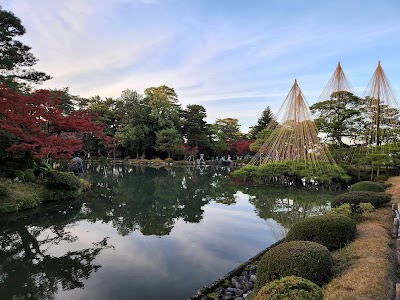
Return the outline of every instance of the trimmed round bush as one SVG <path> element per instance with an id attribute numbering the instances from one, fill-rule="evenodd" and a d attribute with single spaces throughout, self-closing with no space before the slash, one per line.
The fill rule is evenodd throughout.
<path id="1" fill-rule="evenodd" d="M 47 185 L 58 189 L 75 190 L 79 189 L 81 187 L 81 183 L 78 177 L 73 174 L 74 173 L 64 172 L 50 172 L 47 181 Z"/>
<path id="2" fill-rule="evenodd" d="M 333 273 L 333 259 L 331 254 L 325 246 L 309 241 L 291 241 L 275 246 L 264 254 L 258 266 L 255 288 L 257 292 L 267 283 L 288 276 L 295 276 L 302 277 L 311 281 L 316 284 L 321 285 L 329 281 Z"/>
<path id="3" fill-rule="evenodd" d="M 170 164 L 168 163 L 173 163 L 174 160 L 171 158 L 166 158 L 164 161 L 164 162 Z"/>
<path id="4" fill-rule="evenodd" d="M 346 245 L 355 238 L 357 230 L 355 220 L 347 216 L 336 214 L 325 214 L 325 215 L 310 217 L 303 220 L 297 223 L 291 228 L 286 237 L 286 241 L 310 241 L 318 243 L 325 246 L 332 251 L 340 248 Z"/>
<path id="5" fill-rule="evenodd" d="M 321 289 L 319 286 L 308 280 L 300 277 L 292 276 L 288 276 L 275 281 L 269 283 L 261 288 L 254 300 L 284 300 L 288 299 L 293 300 L 323 300 L 323 294 Z"/>
<path id="6" fill-rule="evenodd" d="M 350 187 L 350 191 L 365 191 L 380 192 L 384 192 L 385 190 L 383 186 L 379 183 L 370 181 L 362 181 L 354 184 Z"/>
<path id="7" fill-rule="evenodd" d="M 385 175 L 379 175 L 374 178 L 374 182 L 381 183 L 385 183 L 385 181 L 389 178 Z"/>
<path id="8" fill-rule="evenodd" d="M 351 205 L 357 205 L 360 203 L 370 203 L 376 208 L 383 206 L 391 201 L 391 195 L 387 193 L 379 192 L 357 191 L 352 191 L 350 192 L 344 193 L 337 196 L 332 200 L 332 207 L 338 207 L 343 204 L 348 203 Z"/>

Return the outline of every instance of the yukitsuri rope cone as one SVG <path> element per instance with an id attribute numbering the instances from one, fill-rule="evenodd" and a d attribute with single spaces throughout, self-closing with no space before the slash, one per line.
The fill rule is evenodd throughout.
<path id="1" fill-rule="evenodd" d="M 337 95 L 338 91 L 340 93 L 346 92 L 354 94 L 354 92 L 352 86 L 346 76 L 341 66 L 340 61 L 339 61 L 337 66 L 334 72 L 328 82 L 326 86 L 318 99 L 318 102 L 326 100 L 331 98 L 332 96 Z"/>
<path id="2" fill-rule="evenodd" d="M 328 117 L 329 126 L 333 126 L 338 129 L 336 137 L 325 137 L 328 143 L 332 143 L 334 150 L 337 146 L 341 146 L 341 151 L 335 152 L 337 161 L 342 160 L 349 162 L 353 161 L 355 149 L 360 142 L 356 133 L 352 132 L 347 132 L 339 131 L 344 127 L 350 126 L 354 127 L 355 124 L 360 124 L 362 119 L 359 109 L 362 102 L 360 98 L 354 95 L 354 91 L 352 86 L 344 73 L 339 60 L 339 62 L 335 70 L 323 91 L 318 99 L 317 104 L 329 110 L 328 112 L 323 109 L 321 110 L 316 109 L 314 117 L 317 123 L 320 117 L 326 123 L 327 113 L 331 116 Z M 332 113 L 332 106 L 337 106 L 337 111 Z M 354 117 L 349 118 L 350 114 Z"/>
<path id="3" fill-rule="evenodd" d="M 367 111 L 366 116 L 367 124 L 366 129 L 366 142 L 368 146 L 369 153 L 375 153 L 384 152 L 394 147 L 398 149 L 400 146 L 400 135 L 399 106 L 395 92 L 392 89 L 379 61 L 376 69 L 364 93 L 364 98 L 366 102 Z"/>
<path id="4" fill-rule="evenodd" d="M 328 150 L 321 142 L 318 136 L 318 131 L 316 126 L 312 120 L 312 116 L 303 94 L 295 80 L 293 85 L 281 108 L 278 112 L 274 121 L 266 128 L 274 130 L 272 132 L 258 152 L 249 163 L 249 165 L 265 165 L 274 166 L 282 170 L 282 174 L 293 172 L 298 169 L 307 170 L 309 179 L 320 177 L 327 172 L 327 168 L 331 166 L 337 166 L 333 158 Z"/>

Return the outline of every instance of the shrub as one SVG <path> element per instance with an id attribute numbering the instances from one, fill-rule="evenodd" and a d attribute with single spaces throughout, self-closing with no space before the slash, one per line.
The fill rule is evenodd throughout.
<path id="1" fill-rule="evenodd" d="M 174 160 L 171 158 L 167 158 L 163 161 L 168 164 L 173 162 Z"/>
<path id="2" fill-rule="evenodd" d="M 47 185 L 54 188 L 70 190 L 76 190 L 80 188 L 81 187 L 81 183 L 78 177 L 73 174 L 74 173 L 66 172 L 51 172 L 47 180 Z"/>
<path id="3" fill-rule="evenodd" d="M 16 170 L 12 173 L 14 173 L 13 176 L 14 177 L 19 177 L 17 178 L 21 181 L 24 181 L 25 179 L 25 173 L 21 170 Z"/>
<path id="4" fill-rule="evenodd" d="M 255 288 L 258 291 L 267 283 L 281 278 L 287 276 L 297 276 L 305 278 L 319 285 L 321 285 L 329 280 L 332 276 L 333 260 L 332 256 L 328 249 L 324 246 L 310 241 L 291 241 L 275 246 L 264 254 L 258 266 Z"/>
<path id="5" fill-rule="evenodd" d="M 245 179 L 249 179 L 254 177 L 255 172 L 257 172 L 258 168 L 257 166 L 248 165 L 246 166 L 245 166 L 232 172 L 231 175 L 234 177 L 241 177 Z"/>
<path id="6" fill-rule="evenodd" d="M 24 171 L 25 182 L 33 182 L 37 179 L 36 178 L 34 174 L 34 170 L 32 169 L 28 169 Z"/>
<path id="7" fill-rule="evenodd" d="M 366 213 L 372 212 L 374 210 L 374 206 L 372 204 L 368 202 L 369 203 L 360 203 L 359 206 L 359 213 L 363 214 Z"/>
<path id="8" fill-rule="evenodd" d="M 79 180 L 81 184 L 81 190 L 83 191 L 87 191 L 91 186 L 90 182 L 89 182 L 86 180 L 82 178 L 79 178 Z"/>
<path id="9" fill-rule="evenodd" d="M 44 194 L 42 199 L 44 202 L 51 201 L 60 201 L 78 198 L 81 194 L 81 190 L 77 189 L 78 190 L 48 190 L 45 195 Z"/>
<path id="10" fill-rule="evenodd" d="M 323 294 L 321 289 L 319 286 L 308 280 L 300 277 L 292 276 L 288 276 L 275 281 L 269 283 L 263 287 L 260 290 L 254 300 L 284 300 L 288 299 L 295 300 L 323 300 Z"/>
<path id="11" fill-rule="evenodd" d="M 362 181 L 354 184 L 350 187 L 350 191 L 365 191 L 380 192 L 384 192 L 385 190 L 383 186 L 380 183 L 368 181 Z"/>
<path id="12" fill-rule="evenodd" d="M 336 250 L 346 245 L 355 238 L 357 230 L 355 221 L 351 218 L 347 216 L 339 214 L 325 214 L 325 215 L 310 217 L 303 220 L 297 223 L 291 228 L 286 237 L 286 241 L 310 241 L 318 243 L 325 246 L 330 250 Z"/>
<path id="13" fill-rule="evenodd" d="M 373 204 L 369 203 L 362 203 L 350 205 L 349 203 L 345 203 L 338 207 L 332 209 L 325 214 L 339 214 L 343 215 L 348 216 L 357 221 L 361 221 L 365 215 L 366 214 L 374 210 Z"/>
<path id="14" fill-rule="evenodd" d="M 21 198 L 17 204 L 18 211 L 19 210 L 23 210 L 33 208 L 38 206 L 39 202 L 39 198 L 37 194 L 33 193 L 31 195 Z"/>
<path id="15" fill-rule="evenodd" d="M 0 197 L 5 197 L 9 196 L 10 193 L 7 187 L 0 184 Z"/>
<path id="16" fill-rule="evenodd" d="M 381 207 L 385 204 L 391 202 L 391 195 L 387 193 L 379 192 L 357 191 L 352 191 L 336 196 L 332 201 L 332 207 L 338 207 L 345 203 L 349 203 L 351 206 L 358 205 L 361 203 L 370 203 L 376 208 Z"/>
<path id="17" fill-rule="evenodd" d="M 4 203 L 0 203 L 0 215 L 6 214 L 17 211 L 18 209 L 18 207 L 12 203 L 10 202 L 6 202 Z"/>
<path id="18" fill-rule="evenodd" d="M 385 175 L 379 175 L 375 177 L 374 180 L 375 182 L 379 183 L 383 183 L 389 178 Z"/>
<path id="19" fill-rule="evenodd" d="M 351 216 L 352 212 L 352 208 L 350 204 L 349 203 L 345 203 L 337 207 L 331 208 L 331 210 L 326 212 L 326 214 L 340 214 L 348 216 Z"/>

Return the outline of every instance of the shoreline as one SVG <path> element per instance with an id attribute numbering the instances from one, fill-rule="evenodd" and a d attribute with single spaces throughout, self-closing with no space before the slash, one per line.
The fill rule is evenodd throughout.
<path id="1" fill-rule="evenodd" d="M 265 253 L 270 250 L 274 247 L 284 242 L 285 238 L 279 240 L 266 248 L 248 260 L 226 274 L 209 285 L 203 287 L 197 290 L 197 292 L 191 296 L 186 299 L 189 300 L 197 300 L 208 299 L 207 294 L 215 292 L 219 288 L 220 288 L 229 281 L 231 286 L 232 278 L 235 276 L 240 276 L 244 270 L 245 271 L 247 267 L 252 266 L 254 262 L 258 262 Z M 252 289 L 248 291 L 250 293 Z"/>

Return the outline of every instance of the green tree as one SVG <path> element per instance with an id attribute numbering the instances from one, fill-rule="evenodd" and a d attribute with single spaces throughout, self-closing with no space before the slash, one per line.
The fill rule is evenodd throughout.
<path id="1" fill-rule="evenodd" d="M 178 102 L 178 97 L 174 89 L 164 85 L 157 87 L 150 87 L 145 90 L 145 95 L 150 98 L 154 101 L 159 100 L 168 100 L 169 102 L 177 104 Z"/>
<path id="2" fill-rule="evenodd" d="M 256 138 L 256 139 L 249 147 L 251 151 L 259 151 L 259 150 L 264 144 L 268 138 L 269 138 L 273 131 L 269 129 L 266 128 L 257 133 Z"/>
<path id="3" fill-rule="evenodd" d="M 174 128 L 167 128 L 156 132 L 156 141 L 155 150 L 163 152 L 167 152 L 169 159 L 171 156 L 171 152 L 177 150 L 182 141 L 182 138 L 178 131 Z"/>
<path id="4" fill-rule="evenodd" d="M 206 109 L 201 105 L 187 105 L 186 109 L 182 110 L 181 117 L 181 131 L 186 142 L 186 146 L 190 148 L 198 147 L 201 153 L 208 152 L 210 145 L 208 134 L 207 124 L 205 120 L 206 116 Z"/>
<path id="5" fill-rule="evenodd" d="M 131 152 L 136 153 L 136 159 L 142 158 L 143 160 L 145 157 L 145 151 L 153 144 L 153 140 L 151 128 L 145 124 L 129 124 L 124 127 L 121 130 L 117 135 L 120 141 L 121 145 L 127 148 Z"/>
<path id="6" fill-rule="evenodd" d="M 226 118 L 222 119 L 217 119 L 214 124 L 209 125 L 208 129 L 209 133 L 209 138 L 211 142 L 211 148 L 214 155 L 226 155 L 230 149 L 229 145 L 233 142 L 237 141 L 243 137 L 243 134 L 239 131 L 240 126 L 238 123 L 238 119 L 230 118 Z"/>
<path id="7" fill-rule="evenodd" d="M 236 141 L 243 137 L 243 135 L 240 131 L 240 126 L 238 123 L 238 119 L 232 118 L 225 118 L 223 119 L 217 119 L 215 123 L 214 122 L 217 132 L 218 138 L 225 141 Z"/>
<path id="8" fill-rule="evenodd" d="M 60 107 L 63 112 L 63 114 L 68 115 L 75 111 L 75 110 L 79 110 L 86 109 L 89 104 L 89 99 L 82 98 L 76 95 L 73 95 L 69 93 L 69 89 L 67 86 L 66 88 L 60 89 L 54 89 L 49 91 L 51 91 L 51 95 L 54 96 L 58 95 L 58 99 L 60 102 L 58 106 Z"/>
<path id="9" fill-rule="evenodd" d="M 250 138 L 255 139 L 257 139 L 257 135 L 263 130 L 267 128 L 267 127 L 273 120 L 276 124 L 276 122 L 273 115 L 271 110 L 269 106 L 267 106 L 267 108 L 263 110 L 262 114 L 261 115 L 258 120 L 256 125 L 252 126 L 249 132 L 249 134 Z"/>
<path id="10" fill-rule="evenodd" d="M 135 91 L 128 89 L 123 91 L 117 105 L 122 117 L 121 124 L 117 136 L 119 138 L 121 145 L 127 148 L 131 152 L 135 153 L 137 159 L 140 157 L 144 159 L 146 154 L 146 150 L 154 146 L 156 138 L 155 134 L 156 124 L 156 119 L 151 115 L 152 109 L 147 98 L 143 98 L 143 96 Z"/>
<path id="11" fill-rule="evenodd" d="M 156 131 L 167 128 L 173 127 L 178 128 L 179 124 L 179 118 L 181 109 L 178 103 L 178 97 L 173 88 L 170 88 L 164 85 L 163 86 L 146 88 L 145 93 L 145 100 L 151 108 L 151 112 L 150 114 L 154 121 L 157 126 Z"/>
<path id="12" fill-rule="evenodd" d="M 27 91 L 31 83 L 39 84 L 51 78 L 51 77 L 43 72 L 36 71 L 31 68 L 39 61 L 31 52 L 31 48 L 28 46 L 15 39 L 15 37 L 24 35 L 26 31 L 19 18 L 15 16 L 12 12 L 4 10 L 0 7 L 0 84 L 4 84 L 15 90 Z"/>
<path id="13" fill-rule="evenodd" d="M 365 115 L 365 106 L 360 98 L 347 91 L 333 92 L 329 100 L 322 101 L 314 104 L 310 109 L 316 116 L 315 123 L 319 131 L 325 135 L 326 140 L 340 147 L 348 147 L 344 140 L 346 138 L 354 142 L 359 140 L 363 135 Z"/>
<path id="14" fill-rule="evenodd" d="M 382 101 L 378 101 L 377 99 L 366 97 L 365 102 L 367 106 L 366 112 L 364 120 L 364 126 L 365 140 L 367 144 L 378 146 L 398 142 L 400 138 L 400 130 L 399 111 L 397 108 L 391 107 L 386 104 Z"/>

